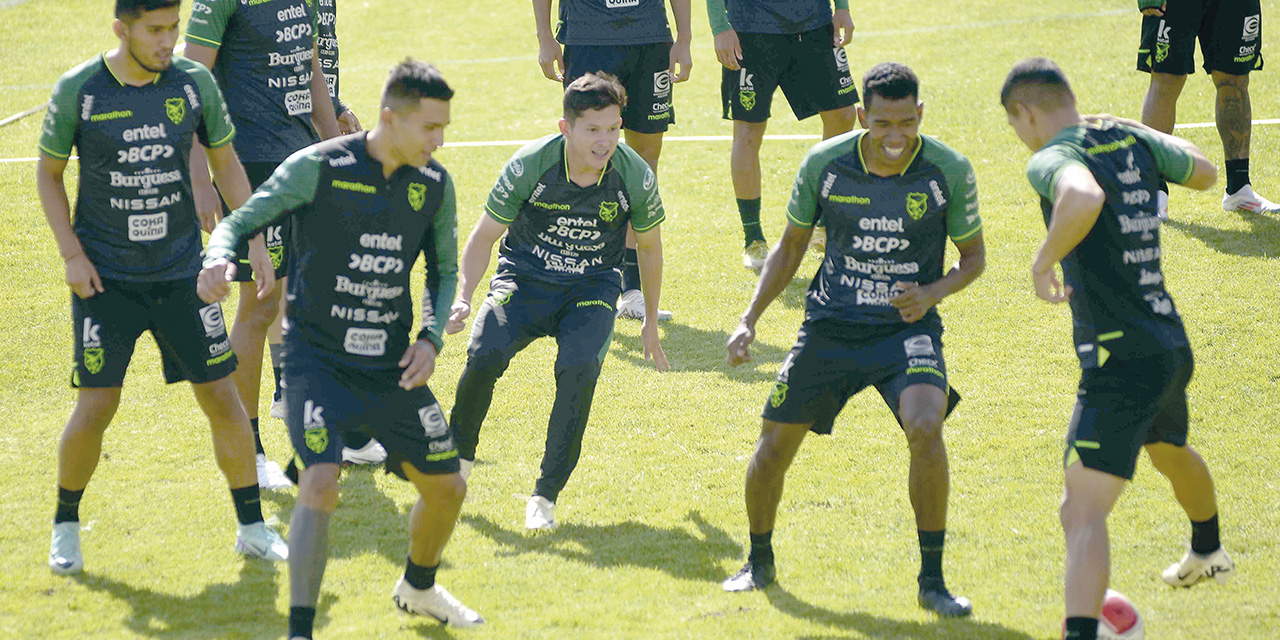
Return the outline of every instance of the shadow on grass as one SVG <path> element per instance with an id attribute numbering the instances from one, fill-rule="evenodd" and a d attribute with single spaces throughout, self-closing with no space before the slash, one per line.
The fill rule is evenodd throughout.
<path id="1" fill-rule="evenodd" d="M 662 345 L 673 371 L 688 371 L 721 372 L 727 380 L 738 382 L 753 383 L 765 380 L 773 380 L 776 374 L 776 366 L 766 366 L 757 372 L 756 367 L 757 363 L 781 363 L 791 347 L 781 348 L 757 341 L 750 348 L 755 361 L 736 368 L 728 365 L 726 360 L 729 331 L 736 327 L 737 318 L 729 318 L 726 323 L 727 329 L 712 331 L 681 324 L 676 321 L 661 324 Z M 645 361 L 641 339 L 638 333 L 634 336 L 615 333 L 611 355 L 639 367 L 653 367 L 651 363 Z M 636 322 L 622 319 L 618 322 Z"/>
<path id="2" fill-rule="evenodd" d="M 1031 636 L 993 623 L 976 621 L 971 619 L 954 619 L 940 618 L 932 622 L 905 621 L 879 617 L 857 612 L 840 612 L 816 606 L 802 601 L 776 584 L 763 591 L 773 607 L 781 612 L 796 618 L 858 633 L 867 638 L 878 638 L 900 640 L 952 639 L 979 640 L 1037 640 Z M 839 636 L 803 636 L 805 640 L 824 640 Z"/>
<path id="3" fill-rule="evenodd" d="M 742 556 L 741 546 L 724 531 L 710 524 L 697 511 L 690 511 L 685 518 L 698 530 L 696 535 L 681 527 L 663 529 L 633 521 L 604 525 L 586 525 L 563 523 L 550 532 L 527 533 L 523 530 L 506 529 L 483 516 L 464 514 L 460 520 L 502 547 L 498 553 L 508 555 L 539 553 L 555 555 L 601 568 L 627 566 L 656 569 L 679 579 L 699 581 L 717 582 L 724 578 L 722 561 Z"/>
<path id="4" fill-rule="evenodd" d="M 1192 236 L 1220 253 L 1243 257 L 1275 258 L 1278 253 L 1277 248 L 1280 244 L 1280 221 L 1269 215 L 1240 211 L 1235 213 L 1252 226 L 1248 231 L 1236 230 L 1225 230 L 1193 222 L 1171 219 L 1163 224 Z"/>

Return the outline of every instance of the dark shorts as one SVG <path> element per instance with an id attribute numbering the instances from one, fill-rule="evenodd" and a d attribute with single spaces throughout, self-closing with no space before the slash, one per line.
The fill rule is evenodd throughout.
<path id="1" fill-rule="evenodd" d="M 103 280 L 103 292 L 85 300 L 72 294 L 75 360 L 71 383 L 74 388 L 121 387 L 137 340 L 144 331 L 150 330 L 160 350 L 165 382 L 170 383 L 188 380 L 194 383 L 206 383 L 224 378 L 234 371 L 236 364 L 219 303 L 207 304 L 198 298 L 194 278 L 182 280 L 140 283 L 116 280 Z"/>
<path id="2" fill-rule="evenodd" d="M 812 423 L 811 431 L 821 434 L 831 434 L 835 419 L 849 398 L 873 384 L 896 417 L 899 409 L 899 397 L 907 387 L 917 384 L 931 384 L 948 393 L 948 415 L 961 398 L 947 385 L 945 363 L 942 355 L 941 326 L 916 323 L 905 328 L 856 326 L 824 321 L 806 322 L 801 327 L 796 343 L 781 366 L 774 389 L 766 402 L 762 418 L 781 423 Z"/>
<path id="3" fill-rule="evenodd" d="M 283 372 L 283 395 L 286 408 L 285 420 L 301 468 L 320 463 L 341 464 L 344 434 L 358 432 L 376 439 L 387 451 L 386 470 L 406 479 L 401 462 L 407 462 L 423 474 L 445 474 L 457 472 L 459 468 L 455 439 L 443 411 L 427 385 L 407 391 L 398 386 L 399 368 L 386 370 L 360 369 L 338 366 L 309 346 L 291 343 Z"/>
<path id="4" fill-rule="evenodd" d="M 819 113 L 854 105 L 859 99 L 843 47 L 833 47 L 833 30 L 831 24 L 811 31 L 791 35 L 738 33 L 743 56 L 740 70 L 734 71 L 723 68 L 721 90 L 724 119 L 748 122 L 765 122 L 771 115 L 771 101 L 776 87 L 781 87 L 797 119 L 802 120 Z"/>
<path id="5" fill-rule="evenodd" d="M 1260 0 L 1168 0 L 1164 16 L 1143 16 L 1142 37 L 1138 55 L 1137 70 L 1187 76 L 1194 73 L 1194 44 L 1199 39 L 1205 72 L 1217 71 L 1233 75 L 1244 75 L 1263 68 Z"/>
<path id="6" fill-rule="evenodd" d="M 1104 367 L 1084 369 L 1068 433 L 1064 468 L 1079 460 L 1086 467 L 1128 479 L 1132 479 L 1138 455 L 1143 445 L 1162 442 L 1184 447 L 1186 443 L 1189 423 L 1186 391 L 1194 369 L 1192 352 L 1188 347 L 1156 356 L 1122 363 L 1113 362 Z"/>
<path id="7" fill-rule="evenodd" d="M 270 225 L 262 231 L 268 252 L 271 259 L 276 277 L 281 278 L 286 274 L 288 265 L 285 239 L 288 235 L 290 226 L 287 219 L 283 223 Z M 263 162 L 248 162 L 243 165 L 251 186 L 255 190 L 269 179 L 279 163 Z M 248 239 L 242 239 L 235 249 L 237 257 L 237 272 L 235 282 L 253 282 L 253 272 L 248 259 Z M 224 214 L 229 213 L 224 202 Z"/>
<path id="8" fill-rule="evenodd" d="M 621 292 L 620 278 L 615 271 L 567 285 L 554 284 L 508 274 L 497 275 L 491 281 L 489 293 L 475 317 L 468 349 L 468 359 L 489 363 L 504 363 L 539 337 L 554 336 L 558 342 L 557 371 L 583 365 L 599 366 L 604 360 L 612 340 L 618 298 Z"/>
<path id="9" fill-rule="evenodd" d="M 670 42 L 619 46 L 569 45 L 564 46 L 565 86 L 577 78 L 590 72 L 603 71 L 616 76 L 626 89 L 627 106 L 622 115 L 624 128 L 642 133 L 662 133 L 676 120 L 671 98 L 670 53 Z"/>

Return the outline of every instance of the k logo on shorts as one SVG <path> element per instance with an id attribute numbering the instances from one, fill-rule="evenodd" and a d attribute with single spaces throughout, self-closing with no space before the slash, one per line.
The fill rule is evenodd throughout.
<path id="1" fill-rule="evenodd" d="M 911 192 L 906 195 L 906 208 L 907 212 L 913 220 L 918 220 L 922 218 L 927 210 L 928 197 L 925 193 Z"/>
<path id="2" fill-rule="evenodd" d="M 409 184 L 407 193 L 408 201 L 415 211 L 420 211 L 425 204 L 426 186 L 423 184 L 414 182 Z"/>

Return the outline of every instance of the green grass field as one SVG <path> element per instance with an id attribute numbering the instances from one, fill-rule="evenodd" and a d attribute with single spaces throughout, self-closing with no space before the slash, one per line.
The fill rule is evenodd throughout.
<path id="1" fill-rule="evenodd" d="M 557 531 L 531 536 L 522 529 L 523 501 L 536 477 L 549 408 L 554 342 L 541 340 L 519 356 L 499 385 L 461 519 L 446 553 L 439 580 L 489 621 L 481 630 L 458 631 L 397 613 L 388 596 L 403 565 L 411 487 L 379 472 L 346 472 L 316 629 L 319 638 L 819 638 L 1040 640 L 1057 637 L 1062 614 L 1063 543 L 1057 518 L 1062 444 L 1078 375 L 1067 308 L 1043 304 L 1033 296 L 1028 265 L 1044 229 L 1022 167 L 1029 155 L 1007 127 L 996 96 L 1005 72 L 1019 58 L 1046 54 L 1065 66 L 1085 110 L 1137 117 L 1147 78 L 1133 70 L 1139 19 L 1130 0 L 855 3 L 858 34 L 847 50 L 856 76 L 883 59 L 907 62 L 921 75 L 924 128 L 969 156 L 977 171 L 988 252 L 986 275 L 942 306 L 952 384 L 967 398 L 947 424 L 952 486 L 946 565 L 949 586 L 976 603 L 972 620 L 940 622 L 914 602 L 918 549 L 906 489 L 906 443 L 877 395 L 867 392 L 851 401 L 830 438 L 810 438 L 792 469 L 775 533 L 780 584 L 761 593 L 725 594 L 718 586 L 745 558 L 744 474 L 771 382 L 802 318 L 802 292 L 817 262 L 808 257 L 797 280 L 760 321 L 755 363 L 735 370 L 724 365 L 724 343 L 754 288 L 754 275 L 740 267 L 741 237 L 728 174 L 729 142 L 668 141 L 659 180 L 667 207 L 664 306 L 678 315 L 661 330 L 673 371 L 660 374 L 643 362 L 637 322 L 621 322 L 602 376 L 580 466 L 560 500 Z M 56 444 L 73 404 L 68 290 L 34 190 L 32 157 L 40 115 L 0 128 L 0 327 L 0 485 L 6 488 L 0 520 L 0 634 L 25 638 L 275 638 L 284 635 L 288 604 L 288 570 L 234 555 L 233 510 L 211 452 L 207 426 L 185 385 L 164 386 L 150 337 L 140 342 L 100 466 L 83 502 L 85 574 L 73 579 L 52 577 L 45 564 L 55 492 Z M 1272 216 L 1222 212 L 1218 190 L 1175 192 L 1165 238 L 1165 271 L 1197 352 L 1198 370 L 1192 385 L 1193 442 L 1215 474 L 1225 542 L 1239 569 L 1234 583 L 1173 591 L 1160 580 L 1159 571 L 1182 554 L 1190 530 L 1166 483 L 1145 460 L 1111 518 L 1113 585 L 1139 604 L 1150 639 L 1272 639 L 1280 628 L 1280 402 L 1280 374 L 1276 373 L 1280 222 Z M 528 140 L 554 130 L 560 89 L 539 75 L 530 5 L 522 0 L 481 3 L 398 0 L 341 0 L 342 97 L 369 122 L 386 68 L 406 54 L 436 62 L 457 90 L 448 141 Z M 0 2 L 0 118 L 44 102 L 60 73 L 113 44 L 106 0 Z M 694 2 L 694 77 L 676 88 L 677 136 L 730 134 L 718 106 L 719 73 L 702 3 Z M 455 176 L 464 237 L 512 146 L 446 148 L 436 155 Z M 778 238 L 791 180 L 809 141 L 773 140 L 762 150 L 766 234 Z M 1253 183 L 1265 196 L 1280 198 L 1280 125 L 1253 127 Z M 1199 73 L 1188 82 L 1180 104 L 1182 123 L 1213 122 L 1213 86 Z M 464 338 L 455 335 L 443 354 L 431 386 L 448 409 L 463 362 Z M 1275 69 L 1253 76 L 1254 119 L 1280 116 Z M 817 134 L 817 121 L 796 122 L 778 95 L 770 134 Z M 262 419 L 268 454 L 281 461 L 289 445 L 282 421 Z M 1180 130 L 1220 164 L 1222 148 L 1213 127 Z M 264 493 L 265 512 L 287 523 L 294 496 Z M 1263 13 L 1280 17 L 1280 1 L 1264 0 Z M 1266 52 L 1280 52 L 1271 29 Z"/>

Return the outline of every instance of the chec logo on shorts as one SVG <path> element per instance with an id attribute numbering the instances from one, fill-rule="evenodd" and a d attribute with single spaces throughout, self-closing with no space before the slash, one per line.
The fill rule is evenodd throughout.
<path id="1" fill-rule="evenodd" d="M 775 387 L 770 396 L 770 403 L 772 407 L 777 408 L 785 401 L 788 388 L 787 384 L 782 382 L 778 382 Z"/>
<path id="2" fill-rule="evenodd" d="M 617 217 L 618 209 L 618 202 L 601 202 L 599 208 L 599 217 L 607 223 L 612 222 Z"/>
<path id="3" fill-rule="evenodd" d="M 225 333 L 225 327 L 220 304 L 214 303 L 201 308 L 199 314 L 205 332 L 207 337 L 216 337 Z"/>
<path id="4" fill-rule="evenodd" d="M 906 197 L 906 210 L 913 220 L 918 220 L 923 217 L 927 209 L 928 198 L 927 194 L 915 192 L 909 192 Z"/>
<path id="5" fill-rule="evenodd" d="M 103 369 L 105 357 L 103 348 L 99 347 L 93 347 L 83 349 L 83 362 L 87 371 L 92 374 L 97 374 Z"/>
<path id="6" fill-rule="evenodd" d="M 433 439 L 448 435 L 449 430 L 448 424 L 438 404 L 437 403 L 418 409 L 418 414 L 426 436 Z"/>
<path id="7" fill-rule="evenodd" d="M 165 112 L 170 121 L 176 125 L 181 124 L 185 117 L 186 103 L 185 99 L 180 97 L 170 98 L 165 101 Z"/>
<path id="8" fill-rule="evenodd" d="M 426 187 L 424 184 L 414 182 L 409 184 L 407 193 L 408 201 L 415 211 L 420 211 L 425 203 Z"/>

